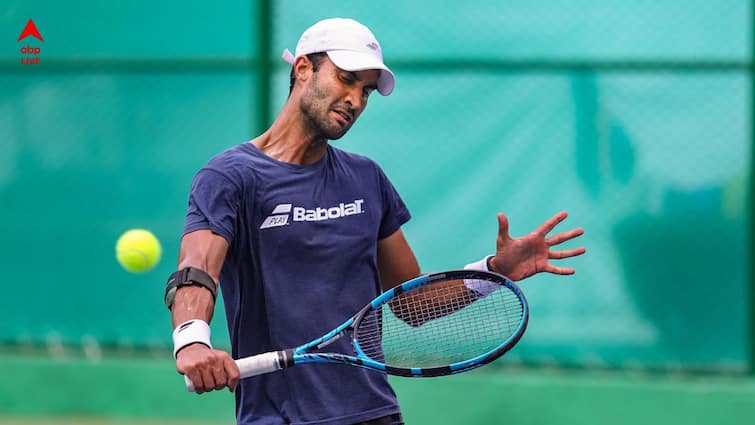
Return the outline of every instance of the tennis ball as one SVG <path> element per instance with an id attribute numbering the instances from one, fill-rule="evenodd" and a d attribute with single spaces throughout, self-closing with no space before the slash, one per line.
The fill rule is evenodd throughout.
<path id="1" fill-rule="evenodd" d="M 116 256 L 117 260 L 123 268 L 130 272 L 137 273 L 141 273 L 151 270 L 159 261 L 161 256 L 162 250 L 161 246 L 158 240 L 150 231 L 142 229 L 133 229 L 127 231 L 120 236 L 116 244 Z"/>

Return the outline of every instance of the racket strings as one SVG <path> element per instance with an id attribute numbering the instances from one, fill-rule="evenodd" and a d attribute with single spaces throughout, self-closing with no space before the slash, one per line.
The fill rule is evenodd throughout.
<path id="1" fill-rule="evenodd" d="M 408 368 L 417 367 L 438 367 L 471 359 L 492 351 L 515 332 L 522 320 L 524 312 L 522 303 L 518 296 L 508 288 L 491 282 L 499 288 L 484 296 L 469 290 L 460 281 L 453 282 L 440 282 L 402 294 L 365 316 L 356 331 L 356 339 L 365 355 L 377 361 L 396 367 Z"/>

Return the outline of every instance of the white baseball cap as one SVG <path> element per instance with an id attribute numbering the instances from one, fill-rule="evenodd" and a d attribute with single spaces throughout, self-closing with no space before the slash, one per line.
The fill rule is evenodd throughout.
<path id="1" fill-rule="evenodd" d="M 296 58 L 313 53 L 326 52 L 330 59 L 337 67 L 347 71 L 358 71 L 374 69 L 380 70 L 377 90 L 382 95 L 387 96 L 393 91 L 395 83 L 395 77 L 393 73 L 383 62 L 381 47 L 374 35 L 367 27 L 352 19 L 344 18 L 332 18 L 319 21 L 304 31 L 297 44 L 295 55 L 291 53 L 288 49 L 284 50 L 282 57 L 288 63 L 293 65 Z"/>

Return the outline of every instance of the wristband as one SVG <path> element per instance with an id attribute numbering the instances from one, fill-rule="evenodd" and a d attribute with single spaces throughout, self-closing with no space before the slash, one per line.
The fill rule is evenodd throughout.
<path id="1" fill-rule="evenodd" d="M 213 348 L 210 341 L 211 329 L 207 323 L 199 319 L 194 319 L 178 324 L 173 333 L 174 349 L 173 354 L 175 359 L 179 351 L 183 348 L 194 343 L 201 343 L 212 349 Z"/>
<path id="2" fill-rule="evenodd" d="M 500 286 L 488 281 L 476 279 L 464 279 L 464 283 L 467 288 L 477 293 L 482 297 L 486 296 L 500 288 Z M 473 263 L 467 264 L 463 269 L 470 270 L 477 270 L 490 272 L 489 261 L 495 256 L 489 255 L 478 261 Z"/>

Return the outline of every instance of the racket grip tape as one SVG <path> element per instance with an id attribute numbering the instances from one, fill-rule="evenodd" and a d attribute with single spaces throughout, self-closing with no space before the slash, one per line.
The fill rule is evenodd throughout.
<path id="1" fill-rule="evenodd" d="M 239 369 L 241 379 L 276 371 L 289 366 L 293 365 L 293 350 L 283 350 L 260 354 L 239 359 L 235 361 Z M 193 383 L 188 377 L 184 375 L 187 390 L 194 393 L 195 389 Z"/>

